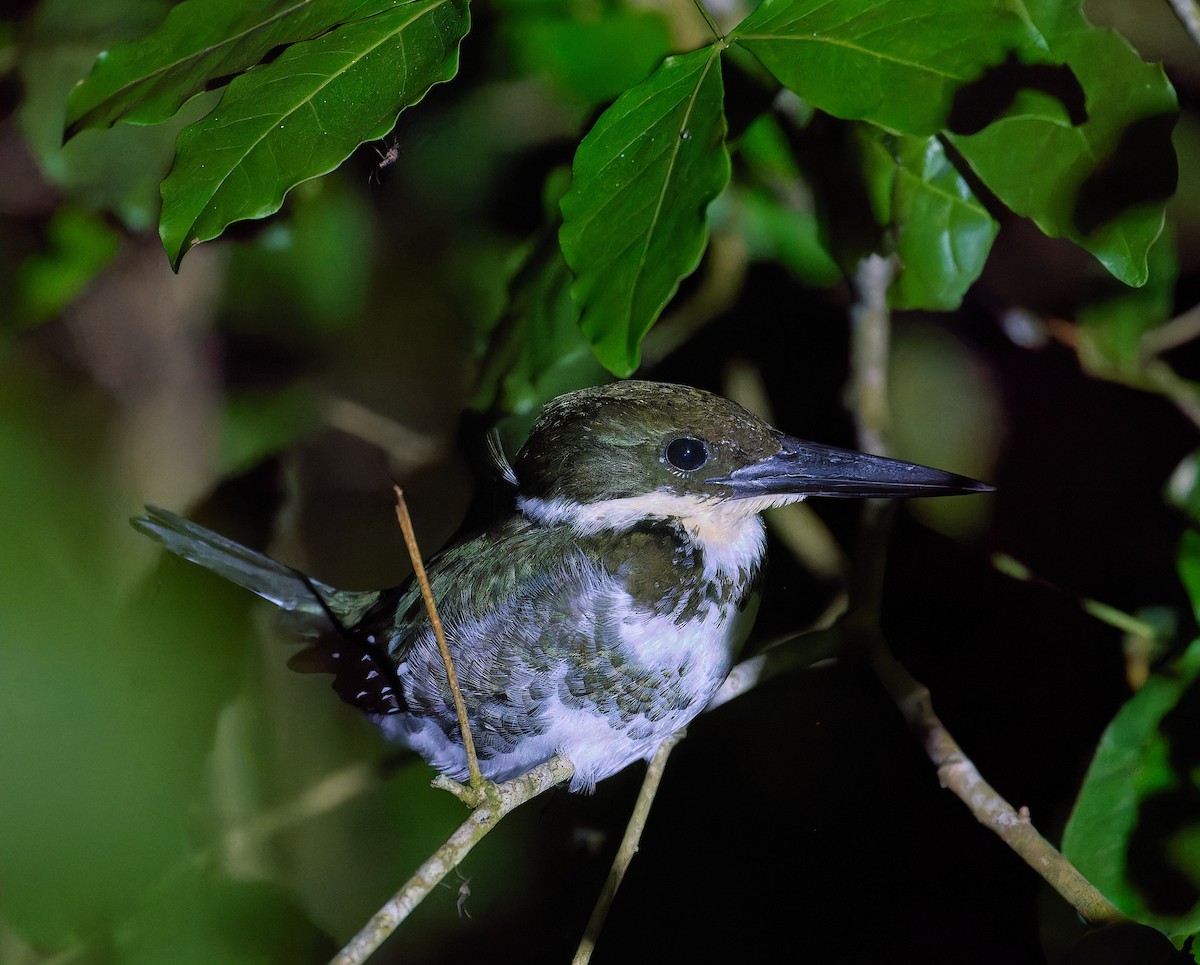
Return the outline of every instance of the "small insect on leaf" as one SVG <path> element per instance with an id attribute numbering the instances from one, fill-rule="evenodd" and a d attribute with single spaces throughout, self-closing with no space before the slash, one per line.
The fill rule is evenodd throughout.
<path id="1" fill-rule="evenodd" d="M 376 147 L 375 150 L 379 160 L 372 172 L 371 177 L 378 183 L 382 171 L 395 163 L 400 158 L 400 149 L 398 141 L 394 141 L 390 144 L 385 143 L 383 149 Z"/>

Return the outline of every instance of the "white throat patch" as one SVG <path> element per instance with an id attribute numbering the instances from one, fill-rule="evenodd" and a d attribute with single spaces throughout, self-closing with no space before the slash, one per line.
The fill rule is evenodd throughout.
<path id="1" fill-rule="evenodd" d="M 563 499 L 518 498 L 518 508 L 526 515 L 542 524 L 566 524 L 582 536 L 605 531 L 623 531 L 646 519 L 675 521 L 683 527 L 703 552 L 706 579 L 737 578 L 739 571 L 747 572 L 760 560 L 765 548 L 765 532 L 760 513 L 771 507 L 799 501 L 805 497 L 796 495 L 767 496 L 733 500 L 714 496 L 682 495 L 666 489 L 659 489 L 643 495 L 618 498 L 583 504 Z"/>

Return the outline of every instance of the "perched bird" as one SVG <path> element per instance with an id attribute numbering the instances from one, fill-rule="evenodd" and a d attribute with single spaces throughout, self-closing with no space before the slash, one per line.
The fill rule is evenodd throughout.
<path id="1" fill-rule="evenodd" d="M 724 398 L 686 386 L 627 381 L 565 394 L 547 404 L 506 474 L 515 489 L 515 510 L 479 534 L 432 557 L 426 568 L 454 661 L 483 775 L 499 782 L 562 752 L 574 763 L 573 791 L 586 788 L 647 756 L 701 712 L 726 677 L 748 629 L 765 556 L 763 510 L 811 496 L 880 497 L 949 495 L 988 491 L 988 485 L 939 470 L 795 439 Z M 164 510 L 151 508 L 132 524 L 173 552 L 213 570 L 292 613 L 335 675 L 334 689 L 396 739 L 454 778 L 467 777 L 466 757 L 444 669 L 415 580 L 385 591 L 346 591 L 331 587 Z"/>

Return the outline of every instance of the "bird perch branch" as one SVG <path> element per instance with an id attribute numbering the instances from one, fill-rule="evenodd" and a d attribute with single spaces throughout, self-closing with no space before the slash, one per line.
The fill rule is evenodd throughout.
<path id="1" fill-rule="evenodd" d="M 569 779 L 575 770 L 569 760 L 559 755 L 512 780 L 490 786 L 483 801 L 441 847 L 431 855 L 397 893 L 373 916 L 332 961 L 330 965 L 361 965 L 415 908 L 466 856 L 506 814 L 552 787 Z M 434 781 L 435 786 L 445 787 L 445 778 Z"/>
<path id="2" fill-rule="evenodd" d="M 878 614 L 881 597 L 884 550 L 892 516 L 890 503 L 872 499 L 865 504 L 859 542 L 859 557 L 851 592 L 851 611 L 845 623 L 848 652 L 861 656 L 874 671 L 935 766 L 941 783 L 961 799 L 981 823 L 993 831 L 1090 923 L 1121 921 L 1124 916 L 1033 826 L 1026 809 L 1016 810 L 985 780 L 934 712 L 930 692 L 893 656 L 879 627 Z M 885 296 L 893 274 L 889 261 L 873 256 L 863 261 L 856 276 L 857 304 L 853 313 L 852 380 L 848 396 L 856 401 L 860 447 L 887 456 L 887 373 L 890 315 Z"/>

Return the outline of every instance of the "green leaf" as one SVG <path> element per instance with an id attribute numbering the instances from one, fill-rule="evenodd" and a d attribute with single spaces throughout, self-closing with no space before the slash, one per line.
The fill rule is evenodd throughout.
<path id="1" fill-rule="evenodd" d="M 1020 46 L 1028 28 L 1013 4 L 982 0 L 859 0 L 766 0 L 732 32 L 730 39 L 756 56 L 779 81 L 820 110 L 841 118 L 867 120 L 894 130 L 915 135 L 934 135 L 945 123 L 956 91 Z"/>
<path id="2" fill-rule="evenodd" d="M 47 250 L 31 256 L 21 264 L 18 273 L 19 308 L 15 322 L 18 327 L 43 322 L 61 312 L 115 256 L 119 241 L 116 231 L 100 217 L 65 203 L 56 210 L 49 221 Z"/>
<path id="3" fill-rule="evenodd" d="M 492 334 L 473 403 L 475 408 L 493 413 L 524 415 L 535 412 L 544 402 L 563 392 L 604 381 L 606 376 L 579 327 L 577 311 L 570 295 L 572 276 L 553 236 L 547 236 L 531 249 L 509 287 L 509 308 Z"/>
<path id="4" fill-rule="evenodd" d="M 1152 246 L 1147 262 L 1151 269 L 1149 283 L 1138 289 L 1112 285 L 1117 291 L 1086 306 L 1076 314 L 1079 325 L 1079 357 L 1084 368 L 1093 375 L 1149 391 L 1161 391 L 1160 372 L 1156 372 L 1153 361 L 1143 347 L 1145 334 L 1168 321 L 1172 312 L 1174 291 L 1179 269 L 1171 236 L 1165 232 Z"/>
<path id="5" fill-rule="evenodd" d="M 1197 784 L 1194 748 L 1197 703 L 1200 698 L 1200 643 L 1197 639 L 1166 672 L 1155 674 L 1120 710 L 1101 739 L 1064 834 L 1063 852 L 1093 884 L 1130 917 L 1179 936 L 1200 930 L 1200 788 Z M 1200 539 L 1192 539 L 1182 555 L 1194 565 L 1200 553 Z"/>
<path id="6" fill-rule="evenodd" d="M 381 138 L 394 124 L 397 113 L 419 101 L 433 84 L 451 79 L 458 67 L 458 47 L 470 24 L 466 0 L 411 0 L 369 19 L 341 27 L 313 41 L 291 45 L 275 62 L 240 76 L 231 83 L 220 105 L 207 117 L 183 131 L 178 141 L 176 162 L 162 186 L 163 206 L 159 233 L 174 267 L 191 246 L 216 237 L 233 221 L 264 217 L 278 210 L 287 192 L 295 185 L 333 170 L 362 142 Z"/>
<path id="7" fill-rule="evenodd" d="M 1200 534 L 1194 530 L 1186 530 L 1183 536 L 1178 563 L 1180 577 L 1198 619 L 1200 619 Z"/>
<path id="8" fill-rule="evenodd" d="M 665 60 L 646 81 L 625 93 L 601 116 L 575 153 L 573 185 L 561 201 L 564 222 L 559 236 L 563 252 L 577 279 L 571 292 L 582 313 L 582 328 L 602 363 L 617 375 L 629 375 L 638 365 L 641 341 L 681 282 L 698 264 L 707 240 L 706 208 L 729 182 L 730 162 L 724 139 L 726 131 L 719 52 L 715 46 Z"/>
<path id="9" fill-rule="evenodd" d="M 715 225 L 724 219 L 742 236 L 750 260 L 781 262 L 805 283 L 825 287 L 840 281 L 843 273 L 829 251 L 818 219 L 812 190 L 801 171 L 779 119 L 772 114 L 763 114 L 752 122 L 737 140 L 736 151 L 741 177 L 714 205 L 709 215 Z"/>
<path id="10" fill-rule="evenodd" d="M 672 51 L 672 41 L 667 21 L 661 12 L 627 7 L 624 3 L 607 0 L 583 8 L 573 0 L 500 0 L 501 32 L 522 74 L 541 75 L 585 106 L 608 101 L 643 80 L 664 56 Z"/>
<path id="11" fill-rule="evenodd" d="M 333 26 L 372 16 L 394 5 L 389 0 L 202 0 L 188 0 L 172 10 L 161 27 L 150 36 L 99 54 L 89 76 L 72 89 L 67 102 L 65 140 L 88 127 L 106 128 L 119 121 L 141 124 L 157 123 L 173 115 L 187 99 L 259 63 L 267 53 L 280 46 L 317 37 Z"/>
<path id="12" fill-rule="evenodd" d="M 940 139 L 887 134 L 878 128 L 858 126 L 864 173 L 872 208 L 878 223 L 889 231 L 890 248 L 901 258 L 902 271 L 888 292 L 894 307 L 908 309 L 952 310 L 958 307 L 968 287 L 980 276 L 999 227 L 946 156 Z"/>
<path id="13" fill-rule="evenodd" d="M 1110 273 L 1127 285 L 1140 286 L 1148 279 L 1147 253 L 1164 226 L 1164 199 L 1174 191 L 1176 171 L 1170 136 L 1177 107 L 1174 91 L 1159 65 L 1146 65 L 1126 42 L 1113 32 L 1090 27 L 1075 3 L 1031 2 L 1027 5 L 1035 24 L 1042 32 L 1039 43 L 1049 58 L 1070 68 L 1086 99 L 1086 118 L 1075 124 L 1065 102 L 1041 91 L 1022 89 L 1005 115 L 974 134 L 951 134 L 950 139 L 979 178 L 1014 212 L 1030 217 L 1049 236 L 1069 238 L 1096 256 Z"/>
<path id="14" fill-rule="evenodd" d="M 250 242 L 238 245 L 228 262 L 226 324 L 254 332 L 277 325 L 280 317 L 287 318 L 290 333 L 297 338 L 349 329 L 367 314 L 372 272 L 376 262 L 376 241 L 370 201 L 344 179 L 328 178 L 306 184 L 293 193 L 288 218 L 276 220 Z"/>

